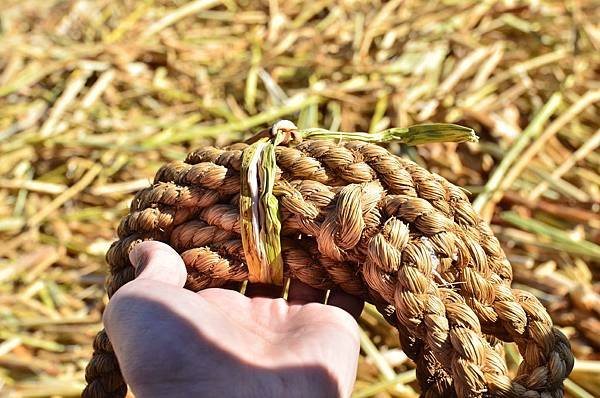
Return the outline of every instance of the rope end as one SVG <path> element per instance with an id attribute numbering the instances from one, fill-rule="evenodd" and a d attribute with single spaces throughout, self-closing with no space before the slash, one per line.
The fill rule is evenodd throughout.
<path id="1" fill-rule="evenodd" d="M 440 123 L 431 123 L 412 126 L 408 128 L 408 133 L 404 138 L 404 143 L 408 145 L 416 145 L 439 142 L 478 142 L 479 138 L 476 133 L 472 128 L 462 126 L 454 124 Z"/>

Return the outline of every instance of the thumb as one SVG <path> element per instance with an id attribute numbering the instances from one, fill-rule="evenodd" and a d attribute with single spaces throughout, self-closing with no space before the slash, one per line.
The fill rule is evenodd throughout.
<path id="1" fill-rule="evenodd" d="M 130 260 L 132 264 L 136 269 L 136 279 L 148 279 L 179 287 L 183 287 L 187 278 L 187 273 L 185 265 L 182 259 L 177 252 L 168 245 L 164 243 L 156 241 L 145 241 L 135 246 L 129 255 Z"/>

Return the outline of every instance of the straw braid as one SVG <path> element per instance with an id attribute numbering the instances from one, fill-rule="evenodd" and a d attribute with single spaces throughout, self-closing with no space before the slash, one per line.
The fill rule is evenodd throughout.
<path id="1" fill-rule="evenodd" d="M 380 146 L 359 142 L 306 141 L 293 148 L 280 146 L 276 149 L 278 172 L 274 191 L 278 198 L 281 210 L 283 259 L 286 275 L 321 289 L 340 289 L 374 303 L 399 330 L 403 348 L 417 365 L 417 374 L 424 397 L 562 397 L 562 381 L 572 370 L 573 359 L 568 342 L 562 333 L 555 328 L 542 305 L 532 295 L 510 288 L 513 273 L 498 241 L 486 224 L 479 219 L 462 190 L 411 162 L 393 155 Z M 180 253 L 188 269 L 187 289 L 196 290 L 247 280 L 248 276 L 241 239 L 238 203 L 241 159 L 244 144 L 237 144 L 226 149 L 204 148 L 189 155 L 185 162 L 173 162 L 158 170 L 153 186 L 137 193 L 130 214 L 123 219 L 118 229 L 119 239 L 106 254 L 111 273 L 107 288 L 110 295 L 134 277 L 128 254 L 134 245 L 147 238 L 166 241 Z M 123 397 L 126 389 L 106 335 L 102 331 L 96 340 L 94 356 L 87 370 L 88 386 L 83 395 L 87 398 Z M 499 339 L 516 342 L 524 358 L 516 378 L 511 380 L 502 357 Z"/>

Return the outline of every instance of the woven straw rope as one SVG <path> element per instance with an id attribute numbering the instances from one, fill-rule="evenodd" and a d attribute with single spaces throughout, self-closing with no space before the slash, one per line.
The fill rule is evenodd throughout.
<path id="1" fill-rule="evenodd" d="M 410 161 L 391 154 L 380 146 L 355 141 L 340 143 L 317 140 L 303 142 L 294 148 L 278 146 L 276 152 L 278 170 L 275 190 L 281 209 L 283 257 L 286 275 L 321 289 L 340 289 L 373 303 L 399 331 L 403 348 L 417 364 L 417 375 L 424 397 L 563 397 L 562 383 L 572 369 L 573 359 L 569 344 L 564 335 L 554 327 L 543 306 L 531 294 L 511 288 L 512 270 L 497 240 L 486 223 L 479 219 L 462 190 Z M 113 244 L 107 255 L 111 273 L 107 286 L 109 296 L 135 276 L 127 254 L 136 243 L 150 239 L 167 242 L 181 254 L 189 273 L 186 287 L 194 291 L 249 279 L 240 236 L 239 200 L 241 156 L 246 144 L 236 144 L 224 149 L 204 148 L 190 154 L 184 162 L 172 162 L 158 170 L 153 186 L 138 192 L 129 213 L 118 227 L 119 240 Z M 94 354 L 86 372 L 88 386 L 82 395 L 87 398 L 123 397 L 127 390 L 107 336 L 103 330 L 94 341 Z M 524 358 L 516 378 L 510 379 L 502 356 L 501 341 L 515 341 Z"/>

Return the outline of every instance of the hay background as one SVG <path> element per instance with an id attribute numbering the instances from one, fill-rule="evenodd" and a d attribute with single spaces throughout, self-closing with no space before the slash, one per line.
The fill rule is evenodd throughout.
<path id="1" fill-rule="evenodd" d="M 114 236 L 119 218 L 125 214 L 133 192 L 148 185 L 159 166 L 170 159 L 182 159 L 190 148 L 235 141 L 285 116 L 300 126 L 369 131 L 430 121 L 460 123 L 477 129 L 481 138 L 480 144 L 435 144 L 412 149 L 391 144 L 390 149 L 412 159 L 470 191 L 481 214 L 491 222 L 515 269 L 515 285 L 532 291 L 548 307 L 554 319 L 570 337 L 578 360 L 567 387 L 569 397 L 600 397 L 600 111 L 600 7 L 594 0 L 546 1 L 371 1 L 127 0 L 4 0 L 0 5 L 0 321 L 0 397 L 78 396 L 83 384 L 83 373 L 105 301 L 103 282 L 106 271 L 103 256 Z M 412 366 L 398 347 L 395 332 L 368 306 L 362 317 L 362 349 L 355 397 L 416 397 Z M 510 344 L 506 353 L 513 370 L 520 359 Z"/>

